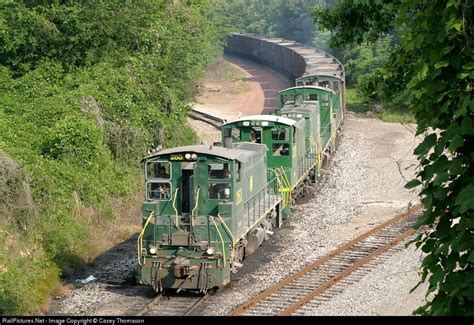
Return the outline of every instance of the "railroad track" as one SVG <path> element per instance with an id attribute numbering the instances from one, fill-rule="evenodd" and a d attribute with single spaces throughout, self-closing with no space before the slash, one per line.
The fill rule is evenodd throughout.
<path id="1" fill-rule="evenodd" d="M 413 234 L 412 226 L 421 210 L 422 206 L 418 205 L 367 232 L 351 241 L 317 261 L 308 265 L 301 270 L 268 289 L 238 308 L 230 312 L 229 316 L 248 315 L 275 315 L 286 316 L 294 314 L 305 314 L 306 310 L 311 310 L 323 302 L 343 291 L 345 285 L 355 282 L 375 266 L 373 259 L 390 250 Z"/>
<path id="2" fill-rule="evenodd" d="M 191 108 L 191 110 L 189 114 L 190 117 L 195 119 L 200 120 L 213 126 L 219 129 L 220 127 L 224 122 L 224 120 L 220 118 L 201 111 L 199 111 L 193 108 Z"/>
<path id="3" fill-rule="evenodd" d="M 207 295 L 198 294 L 190 292 L 184 292 L 183 294 L 179 295 L 170 296 L 160 295 L 156 297 L 149 303 L 137 313 L 137 316 L 186 316 L 191 314 L 195 308 L 199 306 L 207 296 Z"/>
<path id="4" fill-rule="evenodd" d="M 414 134 L 416 134 L 416 127 L 412 126 L 411 124 L 405 123 L 401 123 L 408 131 Z"/>

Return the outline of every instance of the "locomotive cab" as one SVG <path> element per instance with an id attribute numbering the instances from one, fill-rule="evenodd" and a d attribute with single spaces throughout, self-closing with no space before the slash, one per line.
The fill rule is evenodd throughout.
<path id="1" fill-rule="evenodd" d="M 318 151 L 325 151 L 331 144 L 331 139 L 335 139 L 335 133 L 339 126 L 340 120 L 342 117 L 341 108 L 337 109 L 334 105 L 336 103 L 335 98 L 337 94 L 332 89 L 318 86 L 300 86 L 286 89 L 279 92 L 279 106 L 276 111 L 276 115 L 286 115 L 290 117 L 296 115 L 289 112 L 301 109 L 312 109 L 317 111 L 316 116 L 316 120 L 313 124 L 319 134 L 314 136 L 318 144 Z M 296 98 L 301 98 L 303 99 L 299 104 Z"/>
<path id="2" fill-rule="evenodd" d="M 318 86 L 331 89 L 334 93 L 332 100 L 333 109 L 336 115 L 336 119 L 338 127 L 342 120 L 345 108 L 345 86 L 344 79 L 334 75 L 326 74 L 320 74 L 316 75 L 307 75 L 296 79 L 296 86 Z"/>
<path id="3" fill-rule="evenodd" d="M 257 128 L 261 133 L 261 143 L 267 146 L 268 150 L 267 167 L 276 173 L 284 175 L 286 186 L 286 191 L 299 195 L 299 191 L 294 191 L 295 187 L 300 184 L 302 179 L 308 177 L 313 180 L 316 171 L 317 157 L 313 150 L 313 146 L 307 146 L 306 141 L 306 121 L 303 116 L 291 118 L 273 115 L 256 115 L 254 116 L 248 116 L 226 123 L 221 127 L 222 135 L 222 139 L 225 147 L 230 147 L 236 143 L 248 141 L 249 142 L 255 141 L 252 136 Z M 289 210 L 285 210 L 284 218 L 289 214 Z"/>

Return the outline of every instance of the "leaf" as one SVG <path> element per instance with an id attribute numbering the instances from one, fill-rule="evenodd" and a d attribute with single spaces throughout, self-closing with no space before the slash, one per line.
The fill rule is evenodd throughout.
<path id="1" fill-rule="evenodd" d="M 452 139 L 450 144 L 448 148 L 448 150 L 454 153 L 458 148 L 462 147 L 464 143 L 464 139 L 458 134 Z"/>
<path id="2" fill-rule="evenodd" d="M 432 252 L 434 248 L 435 241 L 434 239 L 430 239 L 425 242 L 426 243 L 422 246 L 421 250 L 426 253 Z"/>
<path id="3" fill-rule="evenodd" d="M 429 68 L 428 64 L 424 64 L 418 74 L 418 80 L 420 81 L 425 79 L 428 73 L 429 69 Z"/>
<path id="4" fill-rule="evenodd" d="M 422 183 L 417 179 L 414 179 L 412 180 L 407 183 L 406 182 L 405 188 L 408 189 L 410 189 L 418 186 Z"/>
<path id="5" fill-rule="evenodd" d="M 444 279 L 444 274 L 443 269 L 438 265 L 434 265 L 431 270 L 432 274 L 430 278 L 429 279 L 429 283 L 434 286 L 435 286 Z"/>
<path id="6" fill-rule="evenodd" d="M 452 25 L 457 31 L 461 31 L 462 27 L 462 21 L 458 21 L 452 24 Z"/>
<path id="7" fill-rule="evenodd" d="M 449 273 L 453 271 L 455 269 L 459 255 L 460 254 L 456 252 L 452 252 L 448 257 L 446 263 L 446 269 L 447 273 Z"/>
<path id="8" fill-rule="evenodd" d="M 474 130 L 472 118 L 471 116 L 467 115 L 462 119 L 461 126 L 461 130 L 463 134 L 468 135 L 472 135 L 474 134 Z"/>
<path id="9" fill-rule="evenodd" d="M 470 209 L 474 209 L 474 184 L 469 184 L 460 191 L 457 195 L 455 200 L 455 204 L 460 206 L 460 210 L 459 211 L 460 213 L 464 213 Z"/>
<path id="10" fill-rule="evenodd" d="M 436 144 L 437 139 L 437 135 L 434 133 L 432 133 L 429 135 L 415 148 L 414 153 L 416 155 L 423 156 L 421 155 L 426 155 L 431 148 L 432 147 Z"/>
<path id="11" fill-rule="evenodd" d="M 474 251 L 473 249 L 469 255 L 468 259 L 467 260 L 472 263 L 474 263 Z"/>
<path id="12" fill-rule="evenodd" d="M 445 218 L 443 219 L 441 219 L 436 228 L 436 233 L 437 237 L 442 238 L 447 236 L 450 234 L 451 226 L 451 222 L 449 219 Z"/>
<path id="13" fill-rule="evenodd" d="M 439 62 L 434 65 L 435 69 L 439 69 L 443 67 L 449 66 L 449 62 L 447 61 L 441 61 Z"/>

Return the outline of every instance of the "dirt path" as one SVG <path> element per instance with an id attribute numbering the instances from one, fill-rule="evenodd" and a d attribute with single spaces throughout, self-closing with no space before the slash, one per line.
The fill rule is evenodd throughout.
<path id="1" fill-rule="evenodd" d="M 273 112 L 277 104 L 277 95 L 278 91 L 292 86 L 292 82 L 283 75 L 269 68 L 260 65 L 252 61 L 233 56 L 225 55 L 204 79 L 200 94 L 192 105 L 196 109 L 219 117 L 228 120 L 232 120 L 242 116 L 261 114 L 267 114 Z M 210 144 L 220 141 L 220 132 L 204 122 L 188 119 L 188 124 L 195 130 L 199 137 L 201 143 L 206 144 Z"/>
<path id="2" fill-rule="evenodd" d="M 289 87 L 293 84 L 286 77 L 269 68 L 260 65 L 254 62 L 233 56 L 225 55 L 222 61 L 220 61 L 213 67 L 204 80 L 200 91 L 200 95 L 192 105 L 196 109 L 219 117 L 230 121 L 242 116 L 272 113 L 276 107 L 276 98 L 278 91 Z M 213 127 L 206 123 L 189 118 L 188 123 L 198 135 L 201 143 L 206 144 L 212 144 L 221 140 L 220 132 Z"/>
<path id="3" fill-rule="evenodd" d="M 201 95 L 197 98 L 197 102 L 193 106 L 202 111 L 230 120 L 242 116 L 266 113 L 272 112 L 276 107 L 276 95 L 278 91 L 289 87 L 293 84 L 286 77 L 266 67 L 261 66 L 254 62 L 240 58 L 226 55 L 224 58 L 224 62 L 237 71 L 237 75 L 229 80 L 213 80 L 205 79 L 203 84 L 204 88 Z M 218 66 L 217 69 L 223 69 Z"/>

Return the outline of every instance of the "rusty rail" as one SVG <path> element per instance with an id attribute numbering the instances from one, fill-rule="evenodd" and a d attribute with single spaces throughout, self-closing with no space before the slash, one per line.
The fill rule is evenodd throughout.
<path id="1" fill-rule="evenodd" d="M 207 297 L 207 295 L 192 295 L 186 296 L 182 295 L 168 296 L 158 295 L 143 307 L 135 316 L 187 316 L 191 314 Z"/>
<path id="2" fill-rule="evenodd" d="M 240 315 L 249 310 L 265 299 L 278 292 L 278 291 L 306 275 L 310 272 L 319 268 L 336 257 L 340 257 L 345 252 L 349 249 L 360 243 L 367 238 L 406 220 L 415 215 L 421 211 L 421 205 L 418 205 L 400 214 L 388 221 L 359 236 L 315 262 L 310 264 L 282 281 L 261 293 L 257 296 L 238 308 L 229 313 L 230 317 Z M 384 245 L 377 249 L 342 271 L 329 279 L 320 285 L 314 290 L 289 306 L 283 310 L 276 313 L 278 315 L 290 315 L 302 306 L 331 287 L 374 258 L 385 252 L 408 237 L 413 233 L 413 228 L 405 231 Z"/>
<path id="3" fill-rule="evenodd" d="M 219 129 L 220 127 L 224 122 L 224 120 L 220 118 L 204 112 L 191 108 L 188 115 L 189 117 L 202 121 L 211 125 Z"/>

